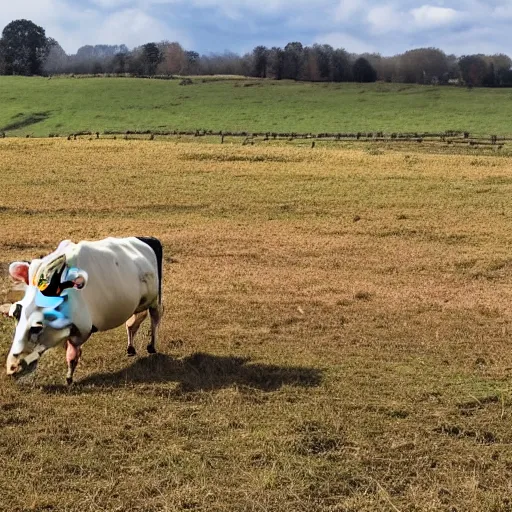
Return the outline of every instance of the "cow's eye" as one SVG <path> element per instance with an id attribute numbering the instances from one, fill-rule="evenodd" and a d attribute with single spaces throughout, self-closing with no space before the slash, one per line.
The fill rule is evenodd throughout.
<path id="1" fill-rule="evenodd" d="M 21 316 L 22 308 L 21 304 L 17 304 L 19 303 L 15 304 L 11 307 L 10 316 L 12 316 L 17 321 L 19 321 Z"/>

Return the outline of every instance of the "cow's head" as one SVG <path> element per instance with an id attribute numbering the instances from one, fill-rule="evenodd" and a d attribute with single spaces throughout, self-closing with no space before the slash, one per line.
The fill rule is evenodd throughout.
<path id="1" fill-rule="evenodd" d="M 15 319 L 16 327 L 11 348 L 8 355 L 6 367 L 8 375 L 21 375 L 35 370 L 40 355 L 48 349 L 54 347 L 69 337 L 72 331 L 73 321 L 70 317 L 67 290 L 74 287 L 80 289 L 86 285 L 88 275 L 83 271 L 75 268 L 65 269 L 59 274 L 59 282 L 58 295 L 50 295 L 42 293 L 48 289 L 47 285 L 42 292 L 40 286 L 31 283 L 30 279 L 37 282 L 37 278 L 32 279 L 29 264 L 24 262 L 15 262 L 10 265 L 9 271 L 12 279 L 25 284 L 25 294 L 23 299 L 13 304 L 10 309 L 9 315 Z"/>

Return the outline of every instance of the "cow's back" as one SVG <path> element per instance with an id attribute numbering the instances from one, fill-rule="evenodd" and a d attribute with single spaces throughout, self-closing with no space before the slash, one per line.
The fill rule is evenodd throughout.
<path id="1" fill-rule="evenodd" d="M 135 237 L 126 238 L 108 238 L 98 241 L 82 241 L 67 248 L 66 253 L 67 265 L 84 269 L 88 274 L 88 282 L 83 290 L 73 290 L 76 297 L 81 294 L 80 301 L 84 300 L 93 326 L 102 331 L 120 326 L 135 312 L 145 309 L 158 300 L 158 268 L 156 256 L 150 246 Z"/>

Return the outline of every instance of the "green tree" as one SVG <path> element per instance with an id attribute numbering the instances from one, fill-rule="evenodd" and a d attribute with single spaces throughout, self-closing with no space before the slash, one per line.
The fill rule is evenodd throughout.
<path id="1" fill-rule="evenodd" d="M 198 74 L 200 67 L 200 56 L 198 52 L 188 50 L 184 52 L 185 54 L 185 59 L 184 68 L 182 72 L 185 74 Z"/>
<path id="2" fill-rule="evenodd" d="M 409 83 L 430 84 L 434 82 L 438 83 L 449 70 L 448 58 L 444 52 L 435 48 L 419 48 L 410 50 L 401 55 L 399 59 L 400 77 L 404 82 Z"/>
<path id="3" fill-rule="evenodd" d="M 460 58 L 458 63 L 461 75 L 466 85 L 471 86 L 481 86 L 484 81 L 486 76 L 488 76 L 488 67 L 482 55 L 468 55 Z"/>
<path id="4" fill-rule="evenodd" d="M 495 70 L 494 63 L 491 61 L 488 66 L 488 70 L 482 81 L 482 85 L 489 87 L 495 87 L 497 83 L 496 74 Z"/>
<path id="5" fill-rule="evenodd" d="M 287 79 L 300 80 L 301 78 L 304 59 L 304 50 L 303 45 L 299 42 L 291 42 L 284 47 L 283 78 Z"/>
<path id="6" fill-rule="evenodd" d="M 493 85 L 497 86 L 510 85 L 510 81 L 512 64 L 512 59 L 504 54 L 496 54 L 485 58 L 490 68 L 492 66 L 494 74 Z M 490 72 L 486 80 L 488 82 L 491 78 Z"/>
<path id="7" fill-rule="evenodd" d="M 348 53 L 343 49 L 335 49 L 332 56 L 331 67 L 331 74 L 330 79 L 335 82 L 352 81 L 352 73 L 351 66 Z"/>
<path id="8" fill-rule="evenodd" d="M 1 38 L 0 41 L 0 75 L 4 75 L 6 72 L 5 52 L 3 40 Z"/>
<path id="9" fill-rule="evenodd" d="M 145 74 L 150 75 L 155 75 L 157 67 L 162 61 L 163 57 L 161 52 L 156 43 L 148 43 L 142 46 L 142 54 L 141 56 Z"/>
<path id="10" fill-rule="evenodd" d="M 28 20 L 23 19 L 13 21 L 4 28 L 2 34 L 2 38 L 4 50 L 5 68 L 5 73 L 11 75 L 36 75 L 41 73 L 44 62 L 50 49 L 44 29 Z"/>
<path id="11" fill-rule="evenodd" d="M 264 46 L 258 46 L 254 48 L 252 55 L 252 76 L 263 78 L 267 78 L 267 71 L 269 60 L 269 50 Z"/>
<path id="12" fill-rule="evenodd" d="M 354 63 L 352 69 L 353 77 L 354 81 L 359 82 L 366 83 L 375 82 L 377 78 L 377 72 L 368 61 L 368 60 L 360 56 Z"/>
<path id="13" fill-rule="evenodd" d="M 281 48 L 277 47 L 273 47 L 269 53 L 268 72 L 269 76 L 276 80 L 280 80 L 283 78 L 284 66 L 284 52 Z"/>

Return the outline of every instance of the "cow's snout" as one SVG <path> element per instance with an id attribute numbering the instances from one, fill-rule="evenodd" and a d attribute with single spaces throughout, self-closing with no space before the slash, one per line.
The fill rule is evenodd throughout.
<path id="1" fill-rule="evenodd" d="M 6 365 L 7 373 L 8 376 L 12 376 L 19 372 L 21 370 L 20 359 L 20 357 L 19 353 L 18 355 L 9 355 L 7 359 Z"/>
<path id="2" fill-rule="evenodd" d="M 17 377 L 34 371 L 37 365 L 37 360 L 33 361 L 29 364 L 24 358 L 27 354 L 20 354 L 16 355 L 9 355 L 7 359 L 6 370 L 7 375 L 13 377 Z"/>
<path id="3" fill-rule="evenodd" d="M 19 373 L 20 369 L 19 370 L 19 365 L 11 365 L 11 366 L 7 372 L 7 375 L 12 378 L 13 378 Z"/>

